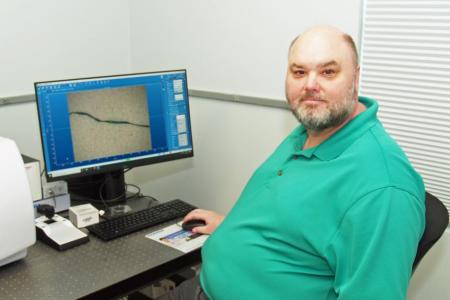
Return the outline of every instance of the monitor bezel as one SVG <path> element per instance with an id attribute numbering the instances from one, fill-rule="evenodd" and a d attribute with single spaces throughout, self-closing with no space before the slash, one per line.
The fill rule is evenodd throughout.
<path id="1" fill-rule="evenodd" d="M 136 167 L 145 166 L 165 162 L 177 160 L 185 158 L 189 158 L 194 156 L 194 146 L 193 141 L 189 91 L 188 86 L 188 78 L 186 69 L 175 69 L 171 70 L 165 70 L 133 73 L 129 73 L 106 75 L 64 79 L 40 81 L 34 82 L 35 99 L 38 115 L 38 119 L 41 142 L 41 147 L 43 152 L 44 168 L 44 174 L 48 182 L 76 178 L 98 174 L 114 172 L 114 171 L 127 170 Z M 102 164 L 95 168 L 90 166 L 89 169 L 76 173 L 53 176 L 49 176 L 47 168 L 47 163 L 46 150 L 44 144 L 44 140 L 43 127 L 40 109 L 40 101 L 38 98 L 38 85 L 43 84 L 51 84 L 66 83 L 71 81 L 88 80 L 97 80 L 109 78 L 116 78 L 132 76 L 150 75 L 174 73 L 177 72 L 184 72 L 186 81 L 187 94 L 186 107 L 188 115 L 188 126 L 190 130 L 189 138 L 191 147 L 187 150 L 174 153 L 171 153 L 148 157 L 118 162 L 113 162 L 106 164 Z"/>

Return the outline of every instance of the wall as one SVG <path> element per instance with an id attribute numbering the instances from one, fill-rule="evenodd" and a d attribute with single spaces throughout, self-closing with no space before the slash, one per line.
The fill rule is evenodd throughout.
<path id="1" fill-rule="evenodd" d="M 130 26 L 128 2 L 119 0 L 103 0 L 91 1 L 87 0 L 69 1 L 43 0 L 39 1 L 28 0 L 0 1 L 0 97 L 12 96 L 35 93 L 33 83 L 37 81 L 122 73 L 128 72 L 130 68 Z M 37 157 L 42 157 L 34 102 L 16 105 L 0 107 L 0 136 L 14 138 L 22 152 Z"/>
<path id="2" fill-rule="evenodd" d="M 236 0 L 198 0 L 194 1 L 176 0 L 155 1 L 135 0 L 130 2 L 132 37 L 132 68 L 139 71 L 178 68 L 188 68 L 189 82 L 191 88 L 279 99 L 284 100 L 284 78 L 288 46 L 295 36 L 307 28 L 319 24 L 335 24 L 358 39 L 360 18 L 360 0 L 340 1 L 325 0 L 307 1 L 290 0 L 272 1 L 248 0 L 244 1 Z"/>
<path id="3" fill-rule="evenodd" d="M 450 297 L 450 289 L 448 281 L 449 280 L 450 260 L 449 254 L 450 252 L 450 229 L 447 229 L 443 236 L 433 247 L 422 260 L 416 270 L 412 278 L 407 299 L 410 300 L 448 300 Z"/>

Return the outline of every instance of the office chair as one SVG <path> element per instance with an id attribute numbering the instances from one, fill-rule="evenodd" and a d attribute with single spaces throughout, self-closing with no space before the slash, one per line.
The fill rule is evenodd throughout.
<path id="1" fill-rule="evenodd" d="M 426 192 L 425 204 L 426 206 L 426 219 L 425 230 L 422 237 L 419 242 L 417 253 L 413 265 L 413 273 L 421 260 L 428 251 L 440 238 L 447 227 L 449 223 L 449 213 L 446 208 L 441 201 L 430 193 Z"/>

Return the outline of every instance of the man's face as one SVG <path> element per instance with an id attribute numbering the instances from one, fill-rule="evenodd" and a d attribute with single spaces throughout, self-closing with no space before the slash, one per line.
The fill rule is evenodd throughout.
<path id="1" fill-rule="evenodd" d="M 333 32 L 322 32 L 308 32 L 300 37 L 290 50 L 286 80 L 286 97 L 293 113 L 307 129 L 317 132 L 338 126 L 350 116 L 357 102 L 357 96 L 359 73 L 359 69 L 356 65 L 350 46 L 345 41 L 341 34 L 337 34 Z"/>

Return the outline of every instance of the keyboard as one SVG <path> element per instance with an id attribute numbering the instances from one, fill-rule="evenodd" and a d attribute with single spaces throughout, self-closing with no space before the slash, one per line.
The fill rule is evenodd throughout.
<path id="1" fill-rule="evenodd" d="M 105 241 L 111 240 L 131 233 L 145 228 L 157 225 L 161 223 L 183 217 L 192 210 L 197 208 L 179 199 L 169 201 L 147 208 L 111 219 L 106 220 L 96 224 L 86 227 L 90 232 L 101 239 Z"/>

